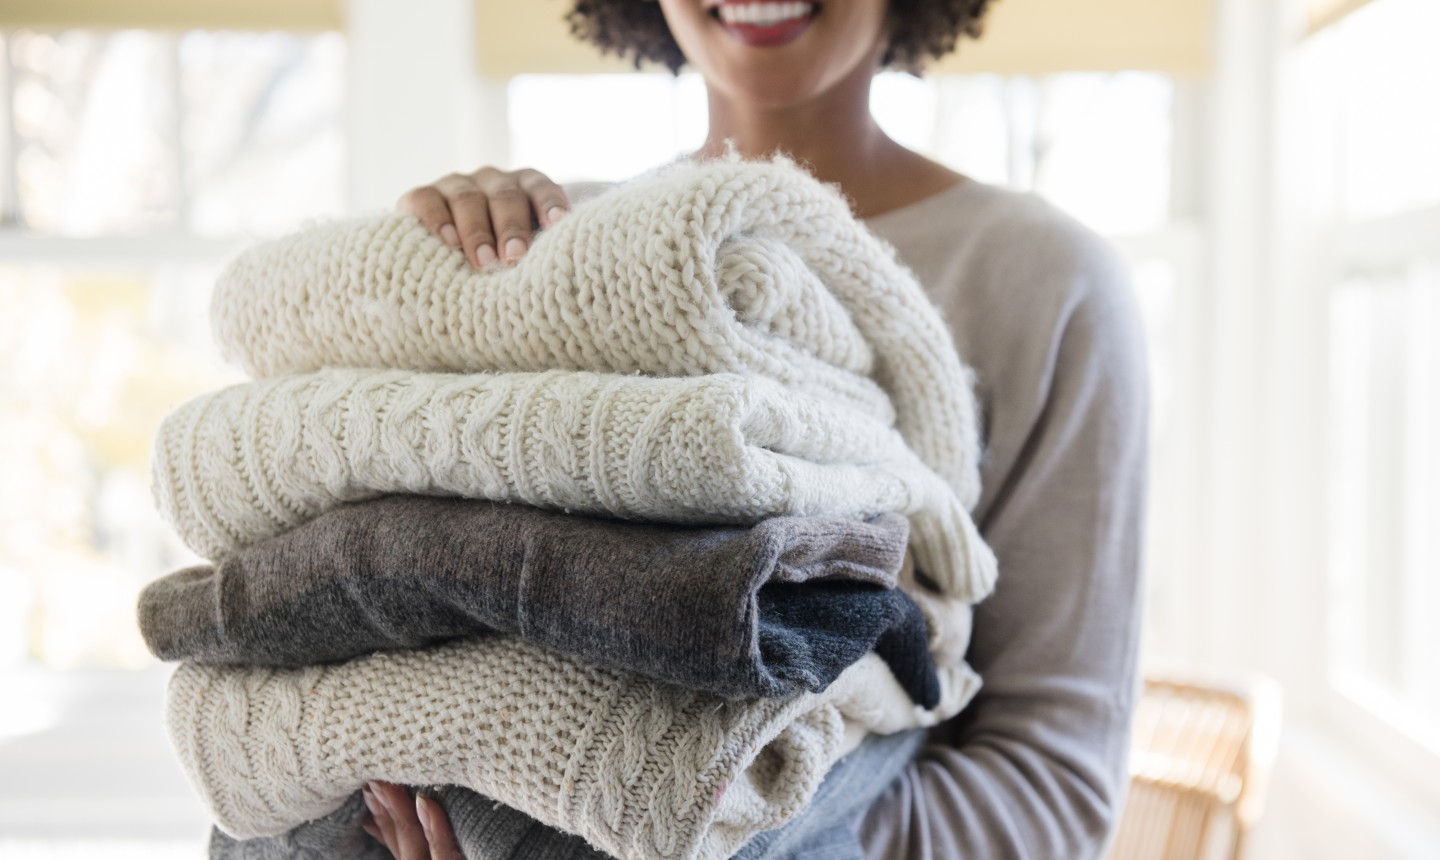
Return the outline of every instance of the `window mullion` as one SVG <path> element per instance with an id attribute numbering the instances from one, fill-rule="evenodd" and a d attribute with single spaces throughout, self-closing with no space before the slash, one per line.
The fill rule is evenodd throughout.
<path id="1" fill-rule="evenodd" d="M 1431 478 L 1440 474 L 1433 445 L 1440 428 L 1440 373 L 1435 372 L 1440 353 L 1436 346 L 1433 328 L 1440 312 L 1434 260 L 1418 259 L 1411 262 L 1405 281 L 1407 330 L 1406 342 L 1405 407 L 1402 414 L 1404 471 L 1400 493 L 1403 511 L 1401 580 L 1404 596 L 1402 607 L 1401 679 L 1408 696 L 1413 697 L 1422 713 L 1440 713 L 1440 674 L 1435 665 L 1435 655 L 1440 652 L 1440 630 L 1434 622 L 1435 607 L 1440 605 L 1440 589 L 1435 572 L 1440 569 L 1440 554 L 1435 551 L 1434 525 L 1440 512 Z"/>
<path id="2" fill-rule="evenodd" d="M 184 135 L 185 106 L 180 52 L 182 33 L 173 32 L 168 35 L 166 42 L 166 82 L 171 104 L 170 123 L 167 130 L 170 140 L 171 169 L 175 196 L 175 227 L 183 231 L 189 231 L 193 221 L 191 214 L 192 202 L 185 156 Z"/>
<path id="3" fill-rule="evenodd" d="M 4 42 L 3 60 L 4 64 L 4 86 L 0 90 L 0 109 L 3 113 L 6 141 L 4 164 L 0 166 L 5 172 L 3 194 L 0 198 L 0 229 L 16 228 L 23 223 L 19 190 L 18 162 L 20 151 L 19 133 L 16 128 L 14 107 L 17 76 L 12 50 L 12 44 L 9 33 L 0 34 L 0 41 Z"/>

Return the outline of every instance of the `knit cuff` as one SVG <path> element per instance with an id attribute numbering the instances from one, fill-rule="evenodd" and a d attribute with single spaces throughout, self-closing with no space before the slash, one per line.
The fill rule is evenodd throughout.
<path id="1" fill-rule="evenodd" d="M 973 604 L 981 601 L 993 591 L 998 572 L 998 563 L 991 548 L 984 540 L 969 513 L 965 511 L 954 494 L 937 495 L 931 505 L 909 514 L 911 528 L 910 545 L 914 552 L 916 565 L 948 596 Z"/>

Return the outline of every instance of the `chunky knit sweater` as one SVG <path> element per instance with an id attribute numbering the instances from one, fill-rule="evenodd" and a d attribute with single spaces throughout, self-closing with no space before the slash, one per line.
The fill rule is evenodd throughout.
<path id="1" fill-rule="evenodd" d="M 946 672 L 942 704 L 929 712 L 914 707 L 879 658 L 868 654 L 821 694 L 738 703 L 590 666 L 517 640 L 479 639 L 420 652 L 386 652 L 335 666 L 282 670 L 183 665 L 171 678 L 166 723 L 182 764 L 224 831 L 241 838 L 274 835 L 334 811 L 368 780 L 463 785 L 590 842 L 605 852 L 635 860 L 728 857 L 758 832 L 780 826 L 804 808 L 833 762 L 869 731 L 890 733 L 918 724 L 933 724 L 963 708 L 978 686 L 969 670 Z"/>
<path id="2" fill-rule="evenodd" d="M 491 374 L 430 374 L 342 369 L 321 371 L 240 385 L 198 398 L 169 415 L 158 432 L 153 482 L 161 509 L 195 552 L 216 560 L 311 520 L 343 503 L 394 493 L 453 495 L 668 522 L 750 522 L 774 515 L 833 515 L 863 518 L 890 511 L 909 514 L 918 564 L 925 570 L 951 570 L 951 592 L 974 602 L 989 591 L 994 563 L 952 488 L 916 457 L 895 430 L 855 410 L 786 390 L 770 378 L 727 374 L 662 379 L 568 371 Z"/>
<path id="3" fill-rule="evenodd" d="M 923 482 L 895 476 L 890 450 L 848 461 L 829 452 L 865 447 L 854 440 L 817 442 L 807 416 L 792 416 L 772 445 L 757 443 L 759 462 L 784 460 L 794 439 L 823 452 L 807 466 L 853 468 L 843 480 L 799 486 L 781 466 L 782 512 L 804 512 L 804 502 L 852 500 L 882 471 L 883 509 L 911 512 L 919 562 L 951 595 L 976 600 L 990 590 L 994 564 L 963 509 L 977 498 L 978 443 L 968 379 L 934 310 L 889 250 L 853 221 L 842 199 L 785 164 L 683 166 L 599 199 L 540 237 L 522 267 L 486 275 L 471 274 L 460 256 L 408 219 L 391 216 L 324 227 L 244 256 L 216 291 L 215 322 L 225 349 L 256 375 L 327 374 L 332 366 L 461 372 L 601 371 L 675 378 L 733 372 L 784 386 L 777 412 L 806 397 L 835 411 L 847 428 L 866 415 L 882 429 L 892 425 L 950 497 L 939 506 Z M 929 724 L 968 702 L 977 679 L 958 658 L 942 674 L 942 706 L 917 712 L 876 657 L 866 657 L 827 691 L 780 702 L 693 705 L 696 695 L 657 685 L 574 663 L 550 671 L 514 649 L 565 662 L 521 643 L 488 640 L 427 652 L 380 655 L 335 667 L 281 671 L 182 667 L 172 687 L 169 722 L 180 754 L 223 825 L 243 835 L 278 831 L 335 808 L 366 778 L 471 786 L 623 857 L 726 856 L 749 835 L 792 816 L 837 753 L 861 733 Z M 165 485 L 167 466 L 156 475 L 160 491 L 200 497 L 256 479 L 258 502 L 237 517 L 242 525 L 283 530 L 314 498 L 288 496 L 268 483 L 293 466 L 332 500 L 388 491 L 354 479 L 357 463 L 413 481 L 451 478 L 430 453 L 452 453 L 464 438 L 432 433 L 427 418 L 407 424 L 414 438 L 395 469 L 364 431 L 329 450 L 296 443 L 320 421 L 320 436 L 351 429 L 346 409 L 308 413 L 273 438 L 226 424 L 244 455 L 219 464 L 215 480 Z M 660 498 L 612 493 L 642 518 L 658 507 L 701 522 L 717 516 L 682 483 Z M 575 509 L 575 490 L 613 491 L 617 474 L 582 463 L 534 503 Z M 578 462 L 575 429 L 589 433 L 596 413 L 550 403 L 565 430 L 535 444 L 569 467 Z M 244 536 L 206 501 L 194 505 L 208 534 L 244 546 Z M 518 487 L 535 488 L 523 456 L 480 466 Z M 680 474 L 701 480 L 731 480 L 754 463 L 733 459 Z M 714 433 L 640 437 L 668 455 Z M 744 419 L 727 427 L 739 452 L 752 442 Z M 761 467 L 721 492 L 747 496 Z M 252 454 L 291 444 L 290 459 L 266 462 Z M 403 396 L 379 402 L 403 414 L 415 404 Z M 535 439 L 494 423 L 519 448 Z M 553 714 L 565 715 L 559 747 L 551 737 Z M 457 467 L 469 467 L 472 448 L 461 448 Z M 488 661 L 473 649 L 508 648 Z"/>
<path id="4" fill-rule="evenodd" d="M 571 216 L 540 234 L 518 267 L 487 273 L 472 272 L 462 256 L 406 215 L 386 215 L 324 225 L 242 254 L 219 280 L 212 309 L 223 352 L 259 378 L 345 366 L 458 372 L 572 370 L 669 376 L 735 372 L 756 374 L 895 425 L 920 458 L 947 481 L 967 509 L 979 498 L 978 428 L 969 377 L 936 310 L 890 248 L 854 219 L 843 197 L 785 160 L 763 163 L 732 161 L 677 164 L 577 206 Z M 987 550 L 973 546 L 967 556 L 921 558 L 926 570 L 944 586 L 979 597 L 989 590 L 995 568 Z M 917 551 L 928 532 L 917 522 Z"/>

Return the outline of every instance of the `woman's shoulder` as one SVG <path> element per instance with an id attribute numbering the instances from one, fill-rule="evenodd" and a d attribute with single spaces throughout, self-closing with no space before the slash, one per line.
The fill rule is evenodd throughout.
<path id="1" fill-rule="evenodd" d="M 901 260 L 914 271 L 939 305 L 976 304 L 1023 307 L 1030 317 L 1047 305 L 1058 313 L 1080 301 L 1128 301 L 1129 287 L 1126 270 L 1112 247 L 1095 232 L 1039 196 L 967 179 L 930 197 L 866 221 L 871 229 L 895 247 Z"/>
<path id="2" fill-rule="evenodd" d="M 989 428 L 998 434 L 1028 432 L 1059 373 L 1101 379 L 1112 392 L 1138 404 L 1143 400 L 1144 335 L 1127 267 L 1109 243 L 1080 222 L 1038 196 L 967 180 L 958 186 L 867 222 L 871 229 L 896 248 L 900 261 L 911 268 L 951 328 L 958 349 L 976 372 L 978 392 L 993 424 L 1013 424 Z"/>

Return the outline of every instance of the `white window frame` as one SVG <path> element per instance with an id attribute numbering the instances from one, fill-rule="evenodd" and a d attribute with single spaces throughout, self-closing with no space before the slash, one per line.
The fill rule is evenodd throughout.
<path id="1" fill-rule="evenodd" d="M 1296 52 L 1306 28 L 1303 0 L 1216 0 L 1215 65 L 1210 77 L 1194 85 L 1193 134 L 1176 124 L 1176 162 L 1194 181 L 1195 208 L 1202 213 L 1196 292 L 1186 297 L 1182 333 L 1190 423 L 1173 451 L 1157 454 L 1152 494 L 1184 487 L 1185 498 L 1152 498 L 1152 528 L 1168 520 L 1185 525 L 1179 539 L 1152 553 L 1147 566 L 1176 585 L 1154 609 L 1185 629 L 1163 632 L 1184 647 L 1148 656 L 1226 674 L 1261 671 L 1284 685 L 1284 724 L 1276 782 L 1307 789 L 1284 799 L 1299 820 L 1277 821 L 1289 841 L 1316 821 L 1397 848 L 1392 856 L 1423 857 L 1440 836 L 1440 757 L 1364 705 L 1365 693 L 1335 685 L 1328 672 L 1328 468 L 1330 291 L 1346 258 L 1380 264 L 1406 254 L 1434 228 L 1433 220 L 1360 224 L 1339 233 L 1313 210 L 1314 178 L 1305 157 L 1317 143 L 1297 113 Z M 1345 856 L 1339 843 L 1329 848 L 1328 857 Z"/>
<path id="2" fill-rule="evenodd" d="M 1440 206 L 1374 219 L 1348 219 L 1318 204 L 1317 182 L 1336 182 L 1339 176 L 1323 175 L 1325 158 L 1302 158 L 1339 141 L 1317 141 L 1304 116 L 1305 87 L 1299 59 L 1307 34 L 1305 0 L 1220 0 L 1222 28 L 1255 30 L 1261 34 L 1232 62 L 1251 67 L 1249 86 L 1265 94 L 1249 116 L 1236 116 L 1221 75 L 1216 99 L 1222 121 L 1253 128 L 1251 148 L 1211 162 L 1212 171 L 1237 163 L 1259 184 L 1262 248 L 1253 249 L 1249 281 L 1241 286 L 1265 297 L 1252 306 L 1266 317 L 1265 344 L 1249 343 L 1257 379 L 1247 397 L 1272 427 L 1252 462 L 1267 500 L 1249 510 L 1263 514 L 1264 532 L 1250 544 L 1268 582 L 1229 574 L 1219 600 L 1254 602 L 1239 646 L 1253 652 L 1246 662 L 1275 675 L 1285 684 L 1288 730 L 1315 755 L 1304 766 L 1311 776 L 1333 781 L 1323 792 L 1336 804 L 1313 813 L 1355 816 L 1374 833 L 1402 833 L 1397 842 L 1413 846 L 1416 833 L 1431 841 L 1440 830 L 1440 747 L 1424 739 L 1435 727 L 1406 725 L 1406 713 L 1371 685 L 1331 670 L 1333 598 L 1328 543 L 1332 465 L 1329 434 L 1332 291 L 1350 275 L 1400 268 L 1420 258 L 1437 259 Z M 1357 802 L 1340 768 L 1316 763 L 1330 756 L 1405 802 L 1406 813 L 1382 822 L 1373 805 Z M 1237 212 L 1211 211 L 1217 231 Z M 1222 614 L 1210 619 L 1217 640 L 1226 636 Z M 1218 329 L 1210 335 L 1213 350 L 1225 347 Z M 1218 420 L 1243 420 L 1248 416 L 1228 412 Z"/>
<path id="3" fill-rule="evenodd" d="M 1339 668 L 1327 669 L 1323 694 L 1328 727 L 1430 803 L 1440 814 L 1440 726 L 1425 724 L 1391 693 L 1359 673 Z M 1440 204 L 1384 217 L 1341 221 L 1319 229 L 1319 241 L 1334 251 L 1326 262 L 1324 283 L 1332 288 L 1351 277 L 1372 272 L 1401 271 L 1423 260 L 1440 266 Z M 1413 616 L 1403 620 L 1410 634 L 1428 639 L 1427 645 L 1406 644 L 1407 649 L 1419 647 L 1440 656 L 1440 627 L 1432 617 L 1426 625 Z M 1432 598 L 1430 609 L 1440 607 L 1440 570 L 1429 583 L 1406 583 L 1426 587 L 1408 603 L 1412 612 L 1423 612 L 1425 591 Z"/>

